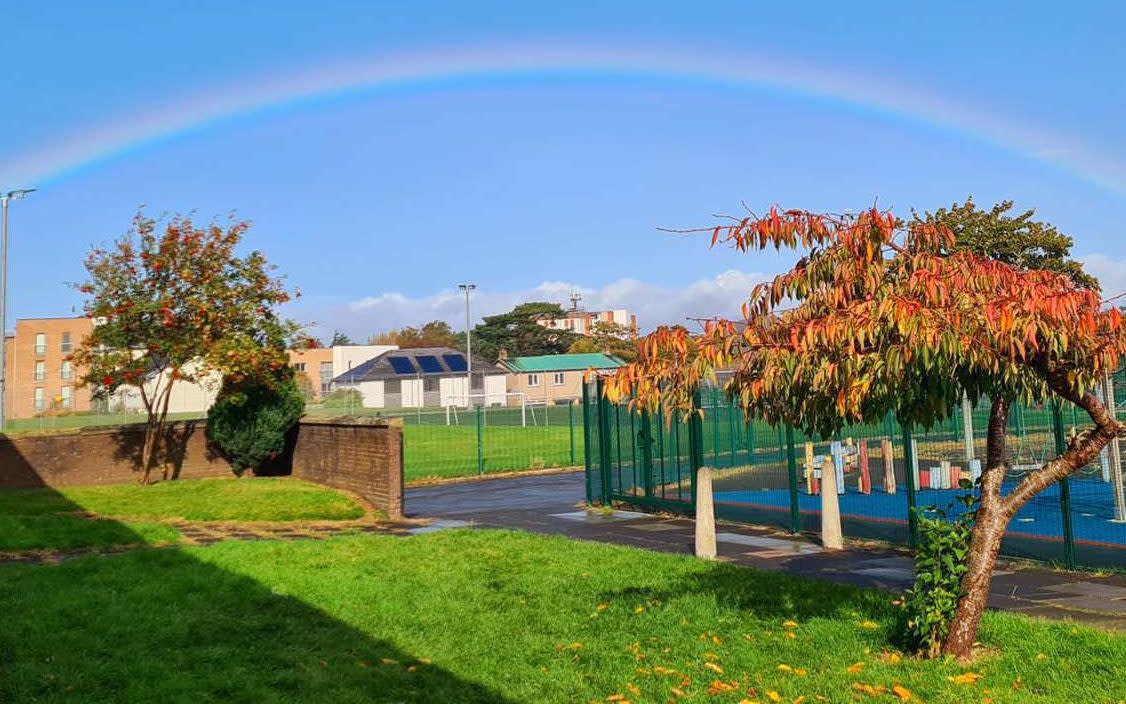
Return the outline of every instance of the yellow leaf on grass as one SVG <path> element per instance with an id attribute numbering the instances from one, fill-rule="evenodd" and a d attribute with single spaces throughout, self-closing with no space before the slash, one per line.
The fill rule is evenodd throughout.
<path id="1" fill-rule="evenodd" d="M 605 701 L 610 702 L 626 702 L 628 701 L 624 695 L 619 693 L 612 694 L 607 696 Z"/>
<path id="2" fill-rule="evenodd" d="M 717 673 L 722 675 L 723 671 L 721 666 L 715 663 L 711 662 L 705 662 L 704 667 Z"/>
<path id="3" fill-rule="evenodd" d="M 718 680 L 714 680 L 709 686 L 707 691 L 709 695 L 714 696 L 735 690 L 739 683 L 729 683 Z"/>
<path id="4" fill-rule="evenodd" d="M 805 668 L 794 668 L 794 673 L 799 676 L 804 676 L 807 674 L 807 670 L 803 669 Z"/>
<path id="5" fill-rule="evenodd" d="M 640 614 L 644 612 L 645 608 L 643 606 L 639 606 L 634 609 L 634 613 L 636 614 Z"/>
<path id="6" fill-rule="evenodd" d="M 902 701 L 912 701 L 914 698 L 912 692 L 901 685 L 897 684 L 892 687 L 892 692 Z"/>
<path id="7" fill-rule="evenodd" d="M 792 620 L 788 620 L 782 623 L 782 627 L 789 629 L 798 628 L 799 624 Z"/>
<path id="8" fill-rule="evenodd" d="M 777 667 L 777 671 L 791 673 L 794 671 L 792 667 L 786 664 L 779 664 Z"/>
<path id="9" fill-rule="evenodd" d="M 861 628 L 872 630 L 879 628 L 878 624 L 870 620 L 866 620 L 860 624 Z"/>
<path id="10" fill-rule="evenodd" d="M 848 667 L 847 670 L 848 674 L 854 675 L 860 673 L 864 667 L 864 663 L 860 662 L 856 662 Z"/>
<path id="11" fill-rule="evenodd" d="M 781 697 L 776 691 L 772 690 L 767 690 L 765 693 L 767 698 L 772 702 L 781 702 Z"/>
<path id="12" fill-rule="evenodd" d="M 388 666 L 397 665 L 400 663 L 396 660 L 388 658 L 381 658 L 381 663 Z"/>
<path id="13" fill-rule="evenodd" d="M 601 603 L 596 606 L 596 611 L 600 612 L 604 611 L 609 608 L 609 604 L 605 603 Z"/>
<path id="14" fill-rule="evenodd" d="M 671 687 L 670 691 L 674 696 L 679 697 L 683 697 L 685 692 L 675 687 Z"/>
<path id="15" fill-rule="evenodd" d="M 796 635 L 792 632 L 787 631 L 785 634 L 786 637 L 791 639 L 795 639 Z"/>
<path id="16" fill-rule="evenodd" d="M 660 666 L 654 666 L 652 669 L 655 674 L 664 675 L 674 674 L 676 672 L 673 669 Z"/>
<path id="17" fill-rule="evenodd" d="M 804 695 L 797 697 L 793 702 L 793 704 L 802 704 L 805 702 L 806 698 Z"/>
<path id="18" fill-rule="evenodd" d="M 630 683 L 626 685 L 628 691 L 635 696 L 641 696 L 641 691 L 635 684 Z"/>
<path id="19" fill-rule="evenodd" d="M 890 653 L 887 658 L 889 663 L 894 664 L 898 664 L 902 660 L 901 656 L 897 653 Z"/>
<path id="20" fill-rule="evenodd" d="M 956 676 L 948 676 L 947 678 L 950 682 L 961 685 L 973 684 L 984 676 L 974 672 L 966 672 Z"/>

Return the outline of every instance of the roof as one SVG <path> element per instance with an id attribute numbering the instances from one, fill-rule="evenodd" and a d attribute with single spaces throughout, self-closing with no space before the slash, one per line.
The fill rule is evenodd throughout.
<path id="1" fill-rule="evenodd" d="M 451 348 L 437 347 L 393 350 L 385 352 L 358 365 L 334 378 L 333 383 L 351 384 L 366 381 L 389 379 L 453 376 L 464 376 L 468 370 L 464 353 Z M 473 373 L 497 374 L 499 370 L 475 357 L 472 362 Z"/>
<path id="2" fill-rule="evenodd" d="M 601 353 L 575 353 L 566 354 L 516 357 L 504 360 L 500 360 L 500 364 L 513 373 L 526 373 L 568 371 L 584 371 L 588 369 L 612 369 L 625 366 L 624 361 L 612 355 Z"/>

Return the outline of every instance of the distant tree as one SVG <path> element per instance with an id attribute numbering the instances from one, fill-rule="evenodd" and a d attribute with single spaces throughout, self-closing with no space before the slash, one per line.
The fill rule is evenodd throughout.
<path id="1" fill-rule="evenodd" d="M 1084 271 L 1081 263 L 1069 258 L 1073 240 L 1052 225 L 1034 220 L 1035 211 L 1031 209 L 1014 216 L 1006 214 L 1014 207 L 1013 201 L 1003 201 L 987 211 L 977 207 L 971 197 L 963 203 L 941 208 L 934 212 L 914 213 L 914 222 L 931 225 L 942 224 L 951 230 L 955 239 L 954 251 L 966 251 L 1020 268 L 1052 271 L 1066 275 L 1079 285 L 1099 291 L 1098 280 Z"/>
<path id="2" fill-rule="evenodd" d="M 342 346 L 348 346 L 354 344 L 347 334 L 337 330 L 334 330 L 329 347 Z"/>
<path id="3" fill-rule="evenodd" d="M 286 342 L 295 336 L 296 326 L 280 317 L 274 309 L 292 298 L 261 253 L 253 250 L 243 258 L 234 253 L 250 224 L 233 220 L 224 226 L 215 223 L 197 228 L 190 218 L 177 216 L 162 222 L 137 214 L 130 232 L 109 248 L 94 248 L 84 263 L 90 280 L 75 287 L 86 296 L 84 314 L 98 322 L 72 355 L 83 385 L 91 387 L 95 398 L 110 398 L 120 387 L 136 387 L 146 411 L 147 421 L 141 458 L 140 483 L 147 484 L 159 457 L 172 390 L 178 381 L 194 382 L 215 371 L 231 384 L 274 378 L 287 364 Z M 163 463 L 163 476 L 168 477 L 168 462 Z"/>
<path id="4" fill-rule="evenodd" d="M 297 336 L 292 346 L 295 349 L 319 349 L 323 348 L 323 344 L 315 337 L 302 334 Z"/>
<path id="5" fill-rule="evenodd" d="M 627 362 L 636 361 L 638 354 L 637 348 L 638 338 L 636 333 L 631 327 L 615 323 L 597 322 L 593 327 L 590 335 L 581 337 L 574 342 L 568 350 L 572 353 L 595 353 L 599 352 L 612 355 Z"/>
<path id="6" fill-rule="evenodd" d="M 312 402 L 315 396 L 315 388 L 312 380 L 309 374 L 304 371 L 297 371 L 294 376 L 294 382 L 299 392 L 306 403 Z"/>
<path id="7" fill-rule="evenodd" d="M 460 337 L 453 331 L 448 323 L 436 320 L 427 323 L 419 328 L 409 326 L 377 334 L 370 337 L 368 343 L 376 345 L 396 345 L 402 349 L 411 349 L 435 347 L 447 347 L 456 348 Z"/>
<path id="8" fill-rule="evenodd" d="M 502 349 L 510 356 L 528 356 L 565 353 L 579 337 L 573 332 L 551 328 L 538 324 L 536 320 L 561 318 L 565 313 L 560 305 L 546 302 L 531 302 L 518 305 L 508 313 L 485 317 L 472 331 L 472 345 L 474 355 L 492 361 L 497 360 Z"/>
<path id="9" fill-rule="evenodd" d="M 292 369 L 284 367 L 279 369 L 276 378 L 268 380 L 253 379 L 239 383 L 225 381 L 215 402 L 208 411 L 206 433 L 208 438 L 230 463 L 235 474 L 240 475 L 248 470 L 254 471 L 283 452 L 288 434 L 304 413 L 305 402 Z"/>

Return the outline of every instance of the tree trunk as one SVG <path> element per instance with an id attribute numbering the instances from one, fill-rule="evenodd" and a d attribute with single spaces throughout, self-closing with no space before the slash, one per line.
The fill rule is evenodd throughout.
<path id="1" fill-rule="evenodd" d="M 962 594 L 941 649 L 946 654 L 965 659 L 971 655 L 981 618 L 987 603 L 994 568 L 1002 539 L 1010 517 L 1006 511 L 1000 493 L 1005 471 L 1006 440 L 1005 435 L 1009 405 L 1008 399 L 997 397 L 992 403 L 988 428 L 986 466 L 982 474 L 980 503 L 972 534 L 967 573 L 962 579 Z"/>

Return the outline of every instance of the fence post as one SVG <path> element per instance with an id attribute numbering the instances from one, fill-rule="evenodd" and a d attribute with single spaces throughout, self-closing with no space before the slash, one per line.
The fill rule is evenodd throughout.
<path id="1" fill-rule="evenodd" d="M 483 423 L 482 406 L 478 405 L 476 409 L 477 451 L 477 463 L 479 476 L 484 473 L 483 433 Z"/>
<path id="2" fill-rule="evenodd" d="M 910 429 L 906 426 L 902 426 L 902 433 L 905 459 L 904 466 L 905 481 L 907 490 L 908 524 L 909 531 L 908 544 L 910 548 L 914 549 L 917 543 L 917 518 L 915 513 L 916 501 L 916 489 L 914 475 L 912 468 L 915 460 Z"/>
<path id="3" fill-rule="evenodd" d="M 590 416 L 589 381 L 584 380 L 582 387 L 582 396 L 584 452 L 584 467 L 586 479 L 585 485 L 586 501 L 588 506 L 593 504 L 593 498 L 592 485 L 593 477 L 591 460 L 590 423 Z"/>
<path id="4" fill-rule="evenodd" d="M 695 514 L 696 504 L 697 477 L 698 469 L 704 465 L 703 429 L 701 413 L 701 397 L 698 387 L 693 395 L 693 407 L 688 420 L 689 446 L 689 457 L 691 472 L 691 502 L 693 514 Z"/>
<path id="5" fill-rule="evenodd" d="M 801 526 L 798 493 L 798 486 L 797 463 L 794 430 L 792 426 L 787 425 L 785 432 L 790 499 L 791 527 L 791 533 L 798 534 Z"/>
<path id="6" fill-rule="evenodd" d="M 609 503 L 610 497 L 611 456 L 609 418 L 609 402 L 604 393 L 604 380 L 599 377 L 596 388 L 598 400 L 599 440 L 599 447 L 601 470 L 601 502 L 604 506 Z"/>
<path id="7" fill-rule="evenodd" d="M 1064 563 L 1068 570 L 1075 569 L 1074 542 L 1069 479 L 1065 476 L 1059 480 L 1060 490 L 1061 512 L 1063 533 Z M 1058 402 L 1052 402 L 1053 433 L 1055 440 L 1055 448 L 1057 456 L 1062 454 L 1066 448 L 1066 440 L 1063 427 L 1062 410 Z"/>
<path id="8" fill-rule="evenodd" d="M 573 407 L 575 402 L 571 399 L 568 403 L 569 437 L 570 467 L 576 466 L 575 424 Z"/>

